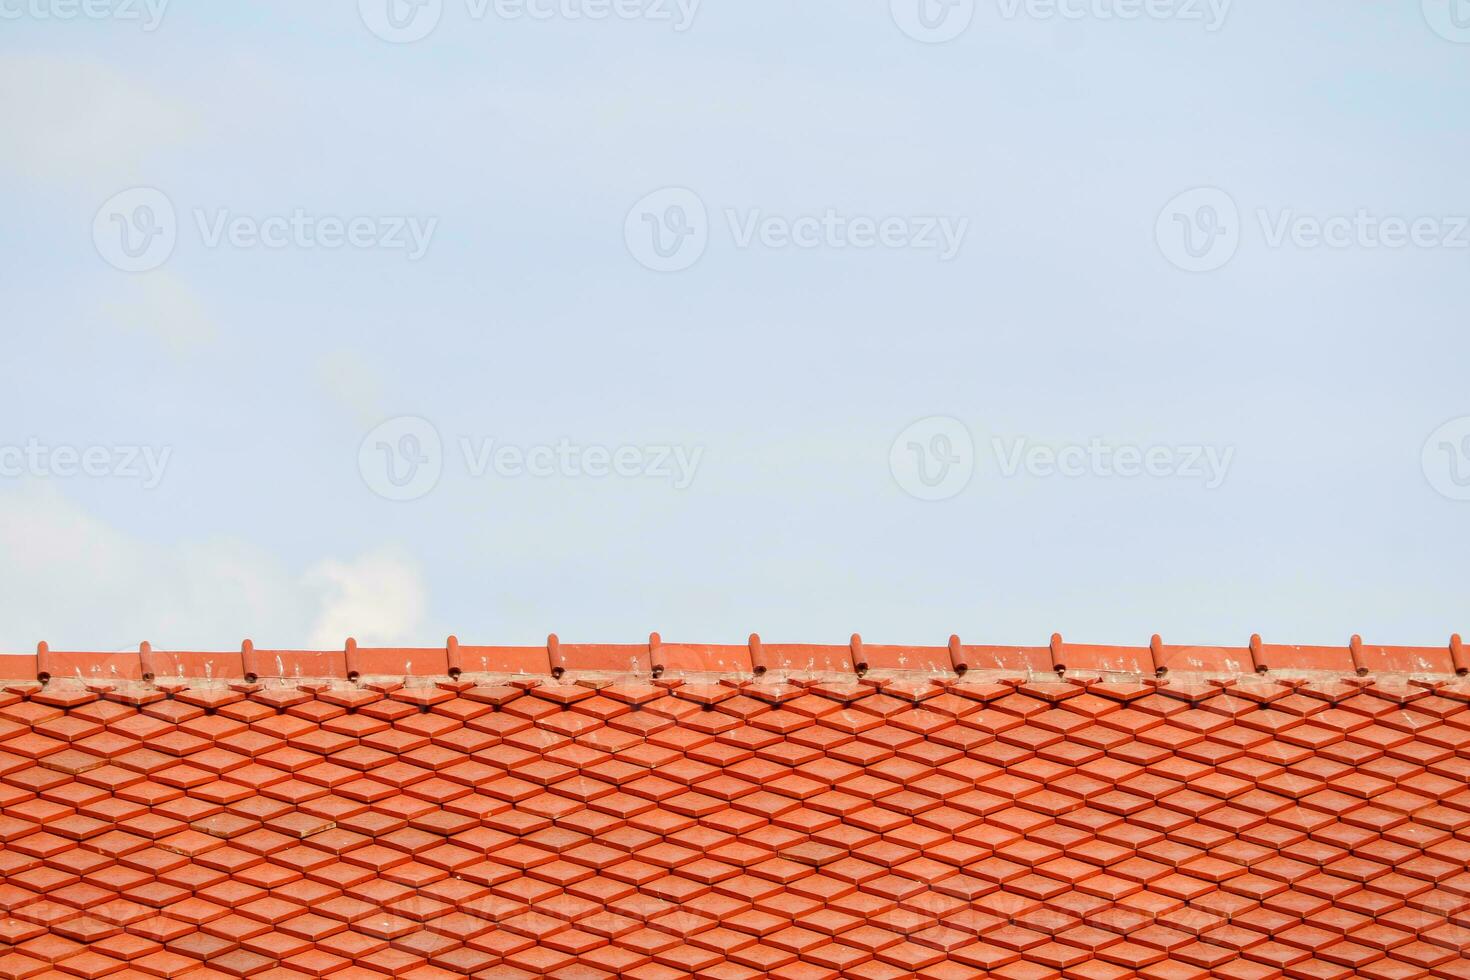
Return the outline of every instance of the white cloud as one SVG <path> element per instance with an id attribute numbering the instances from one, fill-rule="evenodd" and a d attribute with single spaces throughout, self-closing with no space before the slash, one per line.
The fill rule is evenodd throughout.
<path id="1" fill-rule="evenodd" d="M 426 604 L 426 588 L 414 562 L 388 554 L 322 559 L 302 574 L 251 543 L 231 538 L 166 543 L 131 535 L 91 515 L 49 487 L 0 489 L 0 571 L 0 652 L 25 652 L 44 639 L 57 649 L 126 649 L 147 638 L 159 649 L 233 649 L 248 636 L 262 646 L 299 646 L 311 643 L 338 649 L 350 634 L 368 643 L 418 639 Z"/>
<path id="2" fill-rule="evenodd" d="M 367 426 L 380 422 L 384 414 L 384 385 L 382 377 L 375 367 L 358 353 L 349 349 L 338 349 L 324 354 L 318 362 L 317 372 L 328 395 L 337 403 L 351 412 L 360 424 Z"/>
<path id="3" fill-rule="evenodd" d="M 420 633 L 427 604 L 426 590 L 417 566 L 403 558 L 385 553 L 365 555 L 354 561 L 324 560 L 313 567 L 306 577 L 306 583 L 322 594 L 321 604 L 310 632 L 309 642 L 314 649 L 334 649 L 342 646 L 347 637 L 352 636 L 365 646 L 389 646 L 424 641 Z"/>
<path id="4" fill-rule="evenodd" d="M 180 101 L 158 93 L 127 74 L 93 61 L 48 55 L 0 56 L 0 91 L 7 94 L 0 102 L 0 166 L 27 177 L 61 179 L 88 177 L 100 179 L 127 174 L 162 149 L 177 144 L 196 126 L 195 112 Z"/>
<path id="5" fill-rule="evenodd" d="M 141 333 L 163 343 L 173 354 L 182 355 L 216 340 L 219 334 L 218 326 L 188 285 L 164 268 L 141 275 L 118 277 L 114 294 L 101 305 L 104 319 L 125 329 Z"/>

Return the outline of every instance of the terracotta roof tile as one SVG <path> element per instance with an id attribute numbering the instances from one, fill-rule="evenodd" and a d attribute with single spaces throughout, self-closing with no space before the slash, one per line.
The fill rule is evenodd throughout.
<path id="1" fill-rule="evenodd" d="M 237 678 L 282 664 L 314 681 L 136 681 L 144 672 L 119 661 L 118 681 L 99 687 L 10 684 L 0 709 L 0 976 L 322 976 L 795 977 L 1126 976 L 1460 976 L 1466 944 L 1470 811 L 1470 698 L 1459 683 L 1356 672 L 1453 667 L 1439 652 L 1384 648 L 1115 648 L 1060 643 L 1034 652 L 987 648 L 874 647 L 855 640 L 847 647 L 557 646 L 505 685 L 443 677 L 444 670 L 519 669 L 534 648 L 348 649 L 345 655 L 245 650 Z M 945 679 L 929 661 L 979 672 L 1014 655 L 1020 673 Z M 231 670 L 228 656 L 142 653 L 144 665 L 218 663 Z M 874 673 L 808 680 L 787 672 L 828 661 Z M 637 655 L 660 677 L 606 679 L 577 671 L 626 670 Z M 1275 672 L 1324 665 L 1347 673 L 1277 681 Z M 762 677 L 679 674 L 723 662 Z M 95 654 L 47 654 L 51 667 L 97 662 Z M 1240 656 L 1267 676 L 1228 674 Z"/>

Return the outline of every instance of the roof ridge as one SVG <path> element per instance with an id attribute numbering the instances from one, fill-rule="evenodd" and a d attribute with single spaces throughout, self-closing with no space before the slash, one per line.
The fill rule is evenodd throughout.
<path id="1" fill-rule="evenodd" d="M 34 654 L 0 655 L 0 680 L 23 681 L 72 678 L 91 683 L 178 678 L 196 679 L 323 678 L 355 680 L 370 676 L 455 677 L 463 674 L 504 674 L 559 677 L 567 673 L 612 673 L 650 676 L 802 674 L 863 676 L 871 672 L 901 672 L 924 676 L 962 676 L 973 670 L 1076 677 L 1092 673 L 1133 678 L 1158 678 L 1177 673 L 1236 678 L 1256 674 L 1278 677 L 1327 674 L 1359 676 L 1382 672 L 1432 678 L 1470 674 L 1470 662 L 1458 633 L 1443 647 L 1365 644 L 1357 634 L 1343 647 L 1265 643 L 1257 633 L 1244 646 L 1167 645 L 1157 633 L 1143 646 L 1071 643 L 1056 632 L 1043 646 L 967 644 L 954 634 L 942 645 L 867 643 L 855 632 L 846 644 L 768 643 L 753 633 L 745 644 L 666 642 L 654 631 L 645 643 L 563 643 L 553 632 L 543 645 L 467 645 L 452 635 L 436 647 L 366 647 L 349 638 L 336 650 L 265 649 L 246 639 L 236 651 L 158 651 L 146 640 L 134 652 L 55 651 L 43 640 Z"/>

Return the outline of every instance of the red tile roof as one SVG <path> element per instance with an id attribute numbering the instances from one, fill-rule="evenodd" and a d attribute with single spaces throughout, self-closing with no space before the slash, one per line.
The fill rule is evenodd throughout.
<path id="1" fill-rule="evenodd" d="M 856 634 L 845 645 L 771 644 L 753 634 L 746 644 L 666 643 L 654 632 L 645 644 L 562 644 L 554 633 L 543 646 L 470 646 L 451 636 L 443 647 L 365 648 L 349 638 L 342 650 L 266 650 L 245 639 L 239 651 L 159 651 L 145 641 L 137 652 L 62 652 L 40 643 L 35 655 L 0 654 L 0 680 L 48 677 L 111 682 L 158 678 L 353 678 L 364 676 L 437 676 L 479 673 L 542 675 L 561 672 L 756 673 L 782 669 L 814 674 L 892 670 L 965 674 L 969 670 L 1048 672 L 1059 670 L 1165 676 L 1168 672 L 1233 676 L 1255 672 L 1297 675 L 1307 672 L 1446 675 L 1470 673 L 1470 658 L 1457 633 L 1442 647 L 1365 645 L 1357 635 L 1345 647 L 1269 644 L 1252 635 L 1247 646 L 1170 645 L 1155 635 L 1147 646 L 1077 645 L 1055 633 L 1046 647 L 968 645 L 953 635 L 945 646 L 867 644 Z"/>
<path id="2" fill-rule="evenodd" d="M 654 635 L 649 644 L 423 648 L 237 652 L 39 653 L 1 660 L 0 808 L 0 977 L 439 977 L 824 978 L 1470 977 L 1470 682 L 1458 638 L 1445 648 L 1244 646 L 1239 648 L 1086 646 L 1060 640 L 1039 648 L 945 646 L 664 644 Z"/>

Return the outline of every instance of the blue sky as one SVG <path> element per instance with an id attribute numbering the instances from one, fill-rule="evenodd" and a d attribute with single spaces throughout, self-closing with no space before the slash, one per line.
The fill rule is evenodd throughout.
<path id="1" fill-rule="evenodd" d="M 914 642 L 1043 642 L 1054 629 L 1077 641 L 1272 642 L 1442 642 L 1470 626 L 1470 516 L 1466 315 L 1470 46 L 1445 0 L 1391 5 L 1229 3 L 1216 24 L 1203 0 L 1157 0 L 1161 16 L 1120 19 L 1111 0 L 1073 0 L 1065 9 L 1000 0 L 926 10 L 958 33 L 940 44 L 917 37 L 909 1 L 698 4 L 681 31 L 674 4 L 625 0 L 632 17 L 592 20 L 560 2 L 541 20 L 444 0 L 432 32 L 408 44 L 373 34 L 374 0 L 231 7 L 170 2 L 151 31 L 111 0 L 107 17 L 58 19 L 66 0 L 6 0 L 0 42 L 0 305 L 7 338 L 0 369 L 0 484 L 0 647 L 207 647 L 375 642 L 594 640 L 683 639 Z M 117 268 L 110 203 L 140 187 L 162 194 L 173 210 L 173 249 L 144 272 Z M 433 487 L 407 500 L 386 499 L 374 457 L 408 470 L 403 418 L 423 419 L 439 439 Z M 634 232 L 674 219 L 668 201 L 697 202 L 701 250 L 655 272 Z M 1048 469 L 1045 452 L 1078 461 L 1088 448 L 1161 453 L 1158 474 L 1123 476 L 1088 457 L 1074 476 Z M 1226 233 L 1195 272 L 1166 231 L 1181 221 L 1209 243 L 1201 202 L 1227 202 Z M 629 455 L 628 475 L 594 476 L 558 460 L 539 477 L 513 461 L 553 458 L 557 446 Z M 930 452 L 969 479 L 926 490 L 901 461 Z M 105 453 L 102 475 L 80 475 L 25 446 Z M 1423 245 L 1383 247 L 1382 231 L 1422 220 Z M 432 229 L 421 257 L 393 244 L 410 220 Z M 953 256 L 926 245 L 942 222 L 964 230 Z M 319 244 L 355 219 L 365 221 L 364 246 Z M 156 487 L 126 462 L 168 451 Z M 861 228 L 892 221 L 893 245 L 864 245 Z M 1191 465 L 1210 451 L 1229 462 L 1214 481 Z M 678 452 L 696 464 L 686 484 L 663 473 Z M 773 244 L 827 221 L 813 247 Z M 298 217 L 280 248 L 252 242 Z M 1343 245 L 1312 244 L 1319 225 L 1344 231 Z"/>

